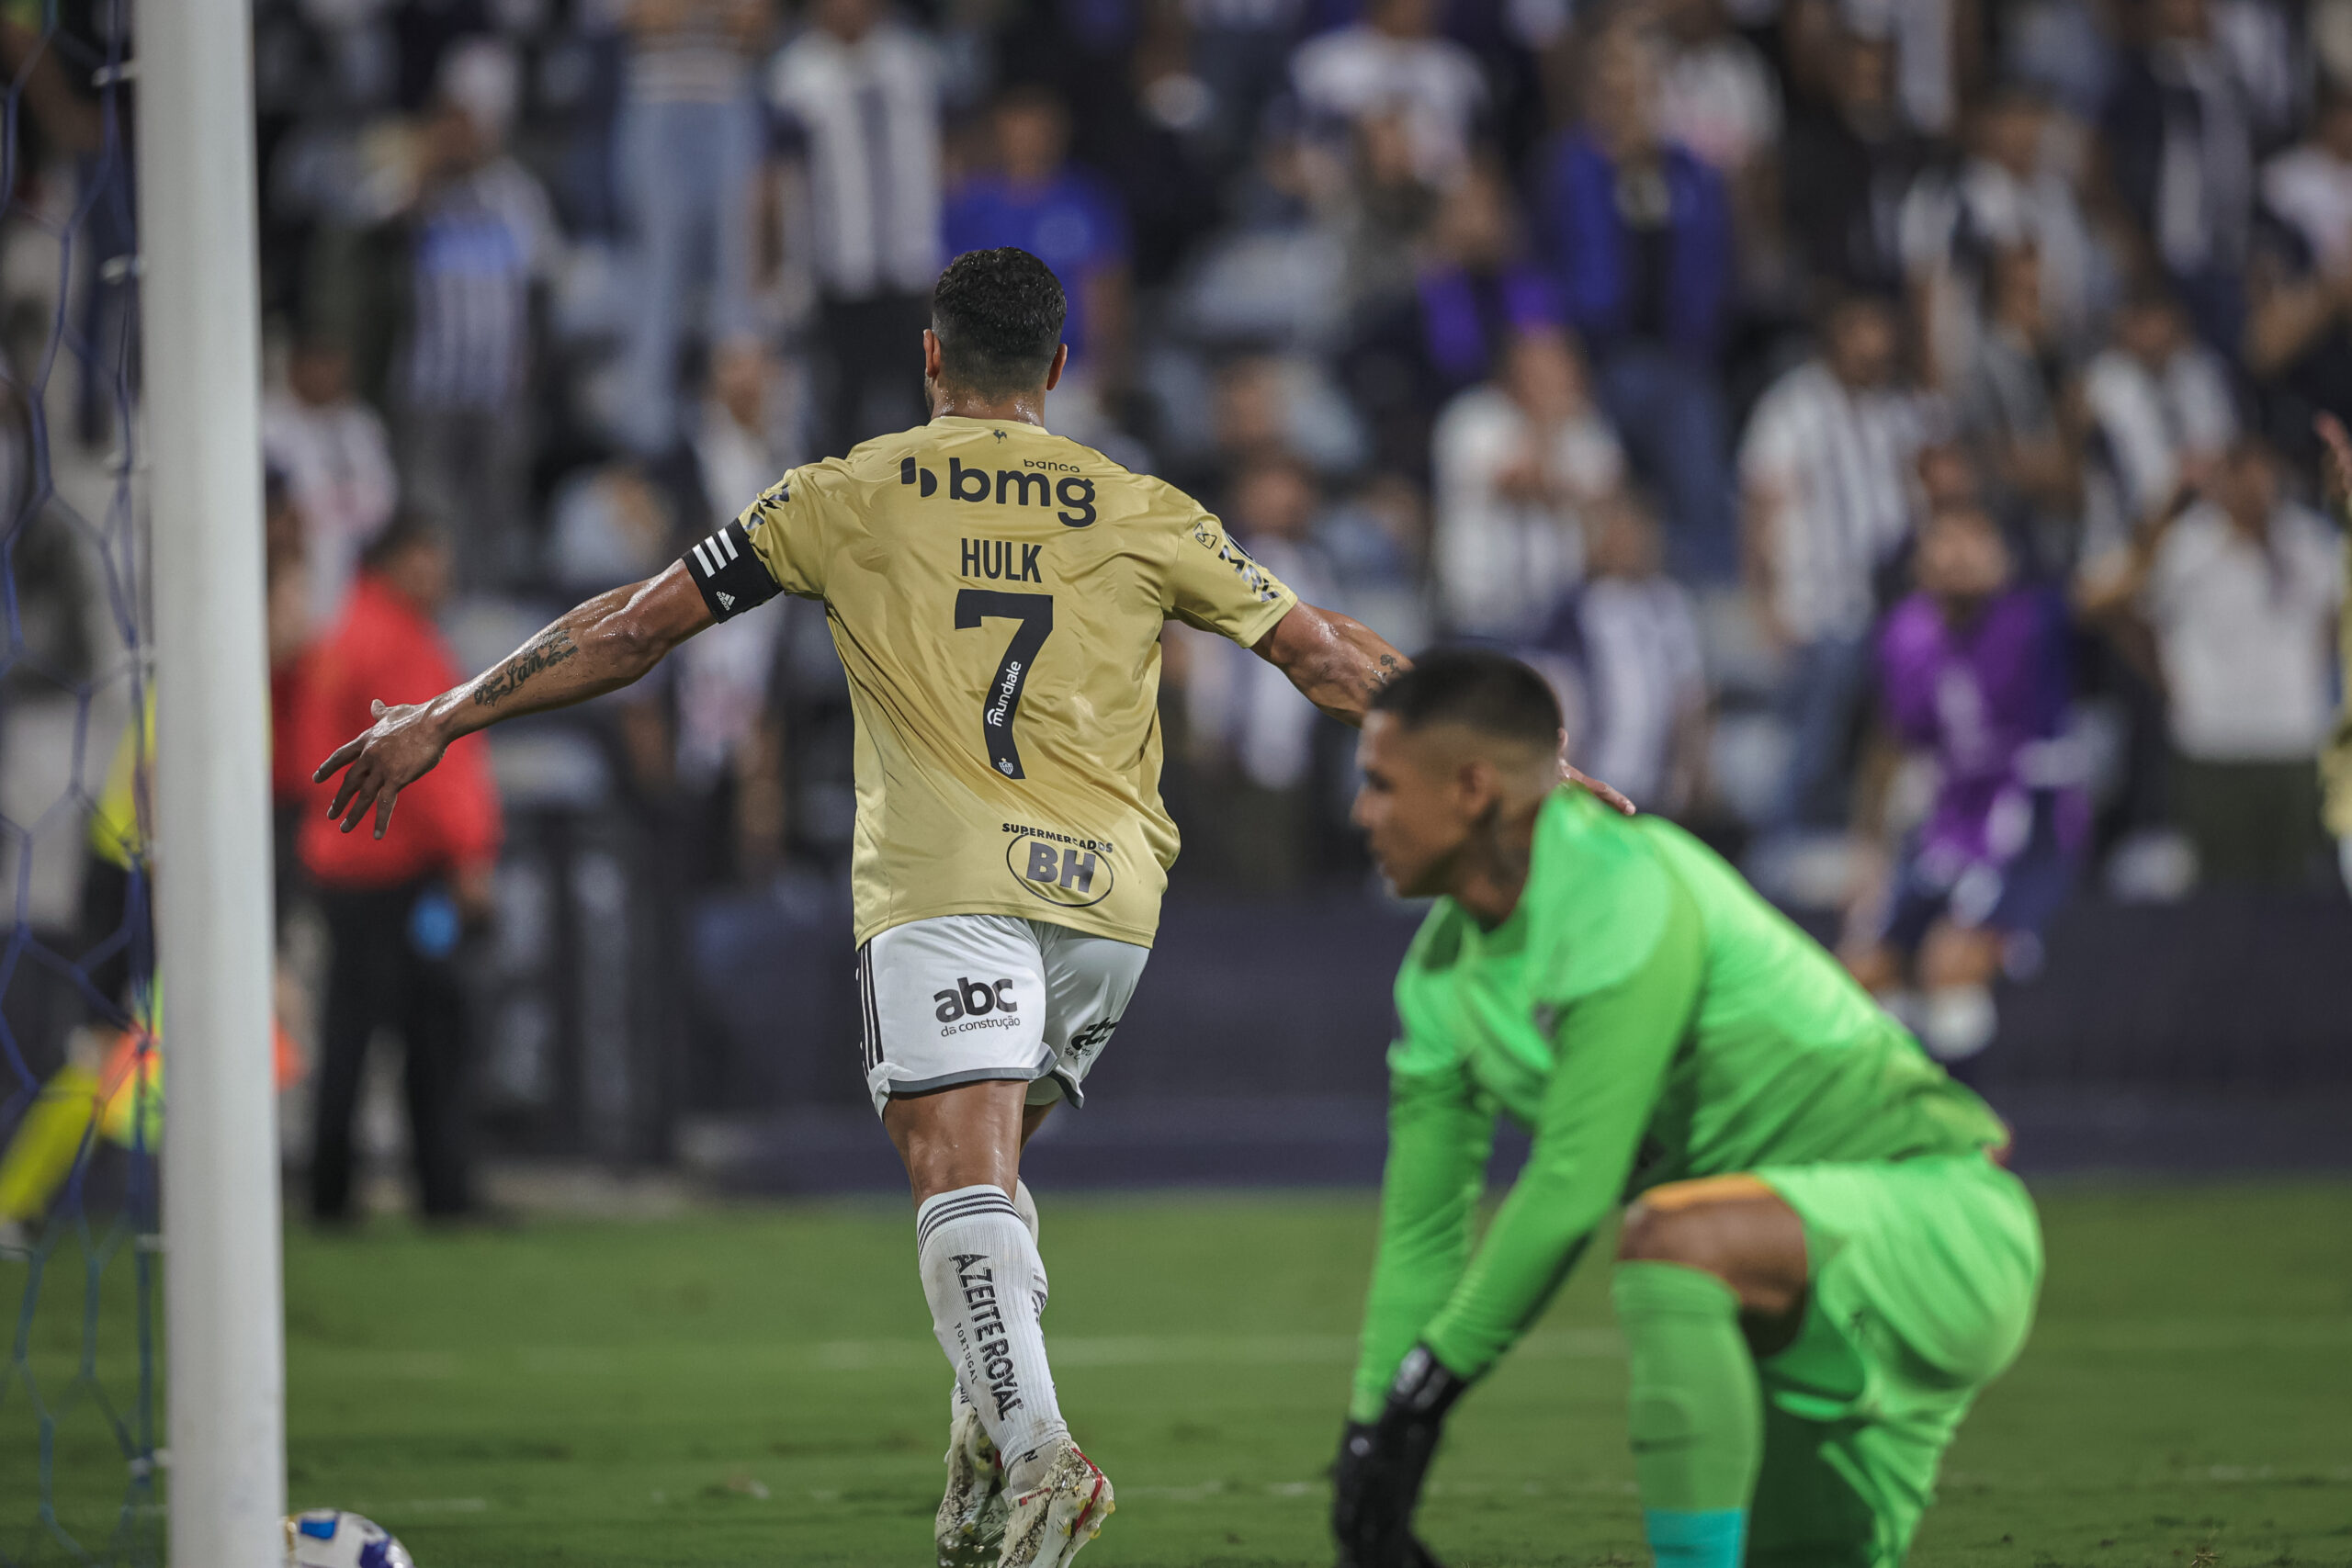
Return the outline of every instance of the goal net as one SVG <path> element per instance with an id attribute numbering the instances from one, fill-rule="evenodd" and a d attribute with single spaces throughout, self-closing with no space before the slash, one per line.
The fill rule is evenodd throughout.
<path id="1" fill-rule="evenodd" d="M 104 0 L 33 0 L 0 8 L 0 875 L 9 922 L 0 954 L 0 1307 L 13 1306 L 0 1349 L 0 1565 L 158 1562 L 164 1533 L 156 1502 L 159 1311 L 155 1157 L 162 1110 L 149 890 L 151 620 L 144 516 L 133 495 L 141 467 L 137 402 L 137 280 L 126 5 Z"/>

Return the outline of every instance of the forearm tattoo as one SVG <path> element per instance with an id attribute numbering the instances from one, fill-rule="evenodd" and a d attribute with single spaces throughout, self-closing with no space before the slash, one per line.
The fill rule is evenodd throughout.
<path id="1" fill-rule="evenodd" d="M 493 707 L 516 692 L 534 676 L 575 656 L 580 650 L 566 626 L 559 625 L 540 635 L 481 681 L 473 691 L 473 701 L 480 706 Z"/>

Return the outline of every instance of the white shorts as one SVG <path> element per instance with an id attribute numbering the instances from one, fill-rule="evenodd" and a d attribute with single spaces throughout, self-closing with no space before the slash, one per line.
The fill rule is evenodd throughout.
<path id="1" fill-rule="evenodd" d="M 1062 1098 L 1082 1106 L 1082 1080 L 1111 1038 L 1148 957 L 1148 948 L 1041 921 L 1001 915 L 971 914 L 916 920 L 880 931 L 859 950 L 865 1079 L 878 1114 L 892 1096 L 914 1095 L 977 1080 L 1014 1079 L 1029 1082 L 1028 1104 L 1046 1104 Z"/>

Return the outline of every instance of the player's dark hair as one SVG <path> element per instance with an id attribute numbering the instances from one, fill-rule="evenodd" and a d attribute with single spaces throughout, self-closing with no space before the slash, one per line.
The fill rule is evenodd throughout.
<path id="1" fill-rule="evenodd" d="M 942 347 L 941 379 L 984 396 L 1007 396 L 1042 386 L 1060 341 L 1067 308 L 1064 291 L 1051 269 L 1036 256 L 1018 248 L 1005 247 L 959 254 L 942 274 L 933 292 L 932 328 Z"/>
<path id="2" fill-rule="evenodd" d="M 1435 723 L 1458 724 L 1484 735 L 1548 749 L 1556 747 L 1563 722 L 1557 699 L 1549 684 L 1526 663 L 1496 652 L 1474 649 L 1437 649 L 1420 655 L 1411 668 L 1390 682 L 1370 703 L 1372 711 L 1390 714 L 1409 731 Z"/>

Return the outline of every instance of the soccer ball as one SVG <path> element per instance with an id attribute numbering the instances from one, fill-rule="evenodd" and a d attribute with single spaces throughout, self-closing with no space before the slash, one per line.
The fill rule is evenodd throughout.
<path id="1" fill-rule="evenodd" d="M 413 1561 L 403 1547 L 382 1528 L 356 1514 L 322 1507 L 288 1517 L 284 1522 L 287 1545 L 286 1568 L 413 1568 Z"/>

